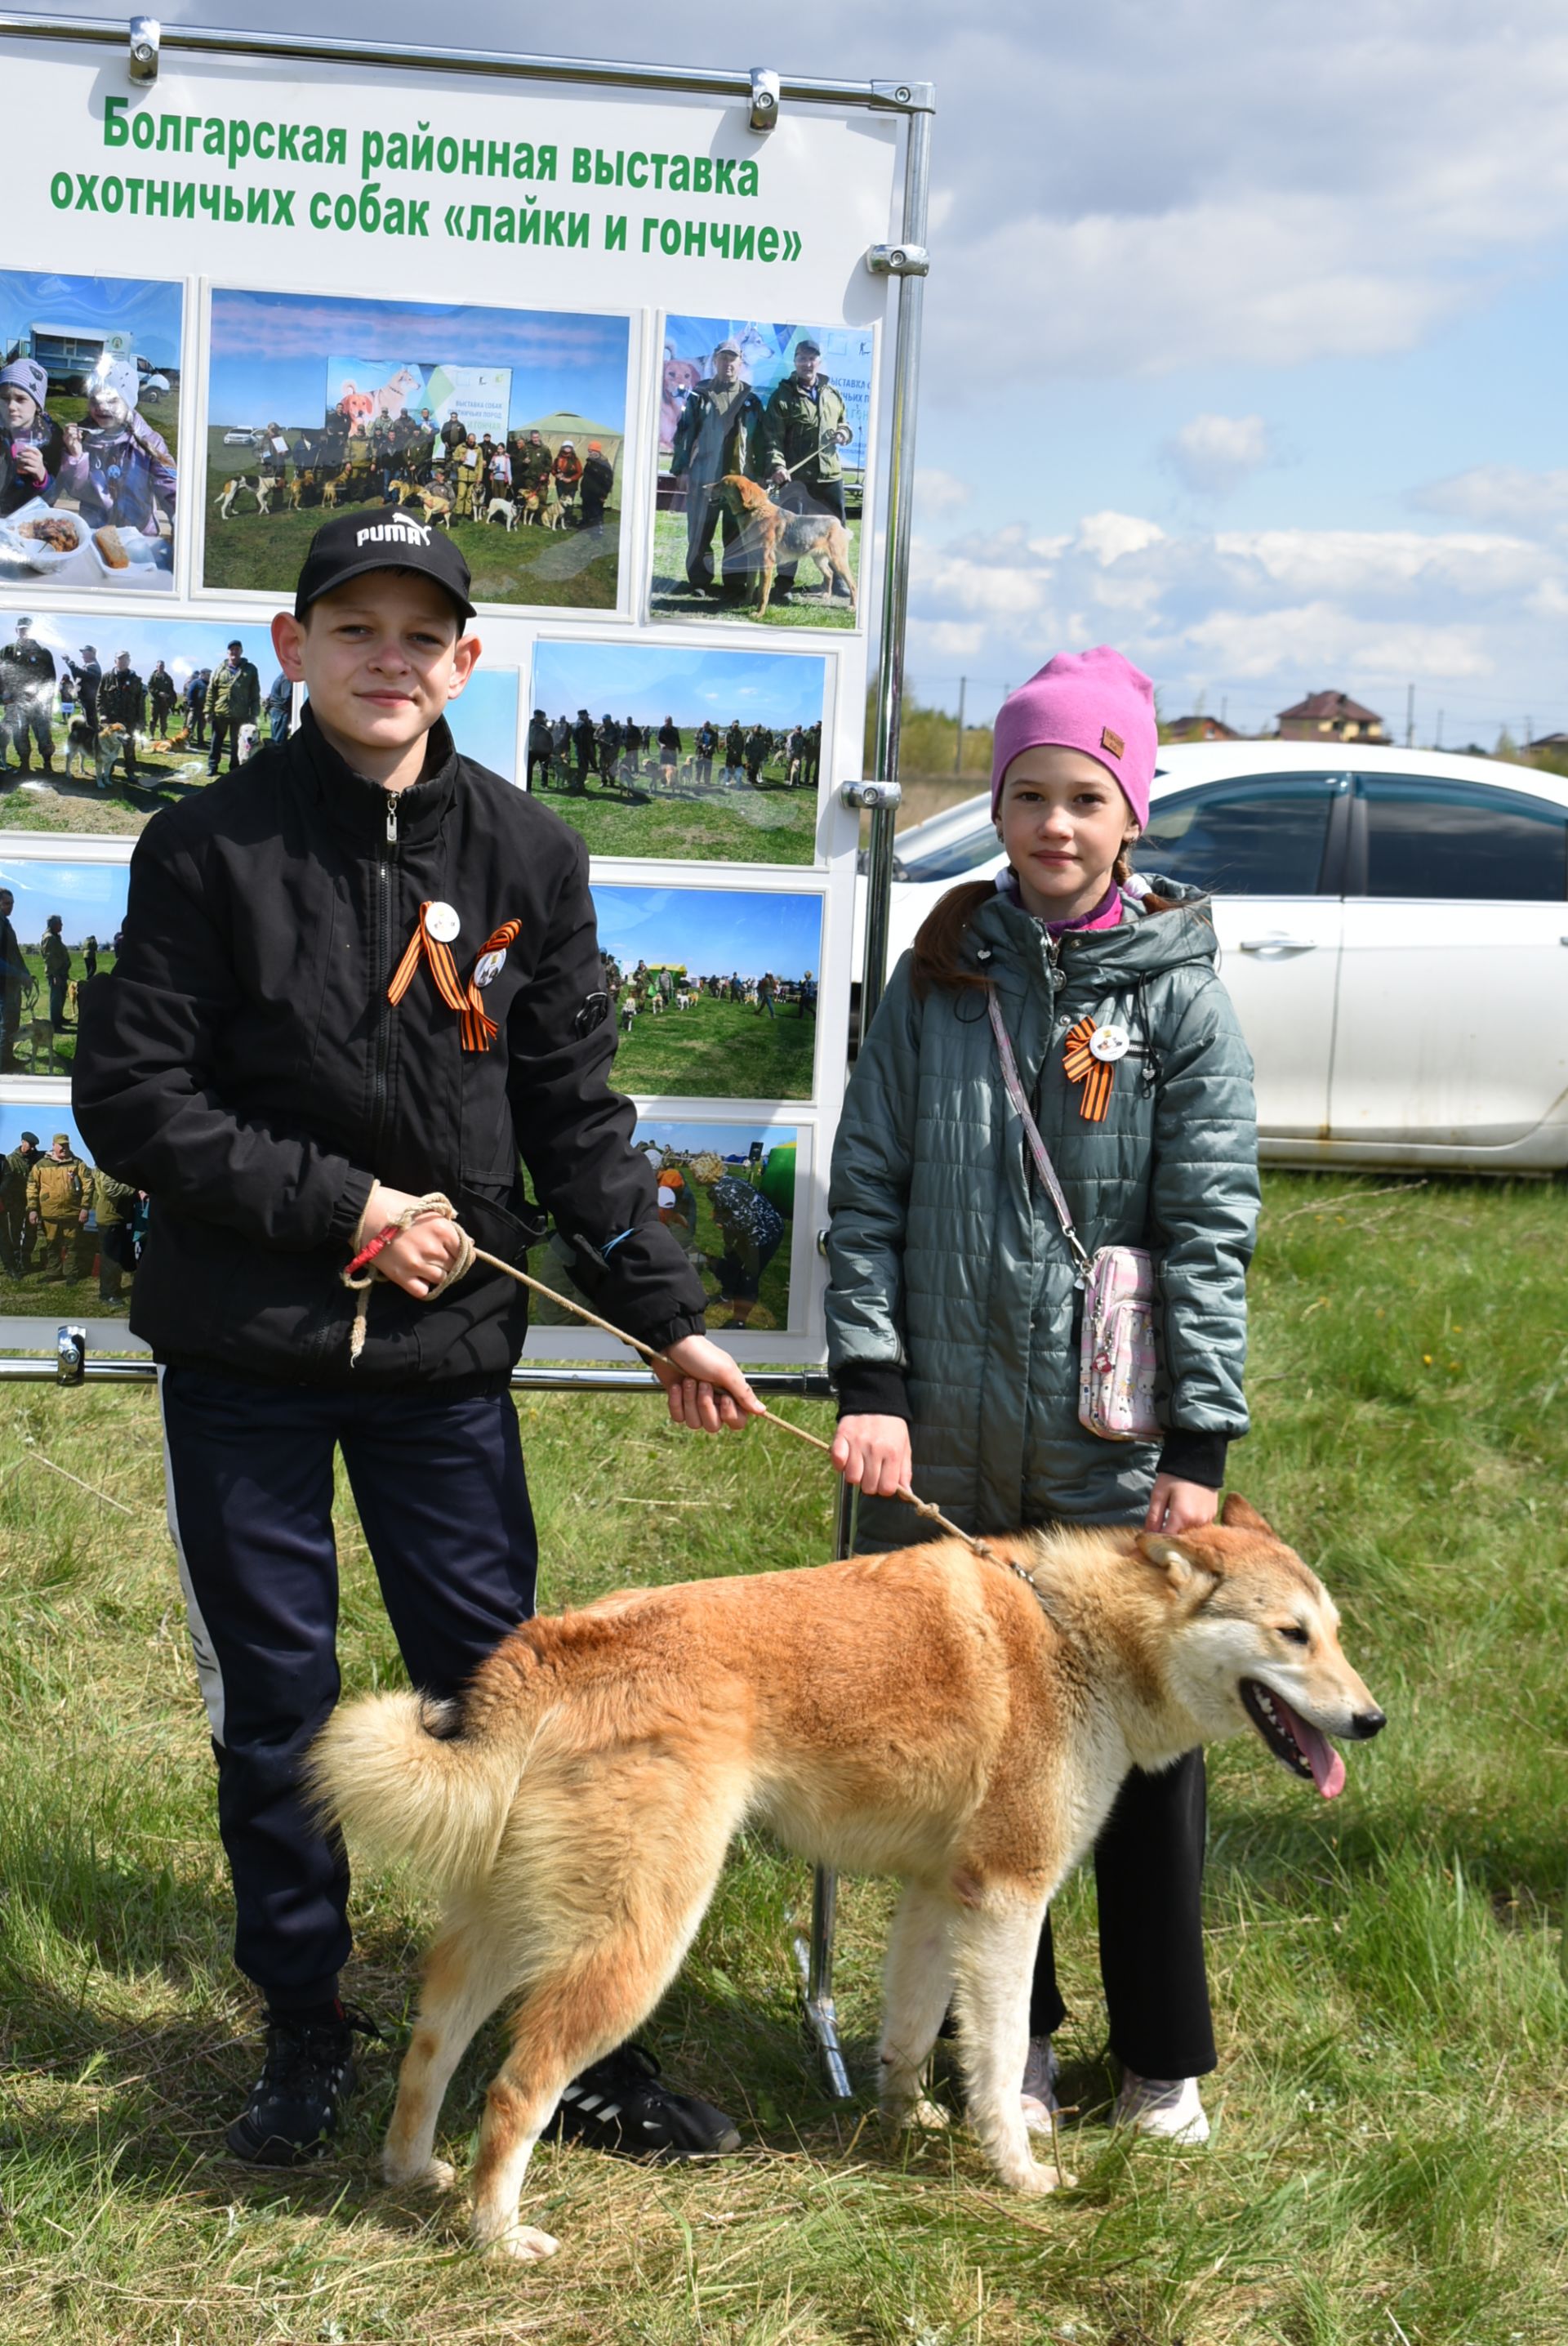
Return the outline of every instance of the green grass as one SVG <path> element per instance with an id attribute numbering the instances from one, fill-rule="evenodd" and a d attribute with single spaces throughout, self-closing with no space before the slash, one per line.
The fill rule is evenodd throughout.
<path id="1" fill-rule="evenodd" d="M 1058 1942 L 1073 2020 L 1062 2038 L 1076 2192 L 1027 2206 L 994 2188 L 962 2133 L 889 2149 L 866 2117 L 886 1887 L 844 1885 L 838 1990 L 859 2101 L 825 2100 L 799 2034 L 788 1928 L 809 1890 L 805 1870 L 747 1838 L 648 2036 L 673 2076 L 737 2113 L 747 2147 L 718 2166 L 654 2172 L 553 2150 L 536 2161 L 526 2207 L 565 2246 L 545 2267 L 497 2271 L 463 2247 L 461 2208 L 382 2190 L 373 2157 L 390 2108 L 397 2049 L 372 2047 L 341 2152 L 316 2170 L 271 2175 L 223 2163 L 220 2132 L 254 2070 L 253 2004 L 231 1971 L 209 1752 L 162 1524 L 157 1410 L 147 1392 L 0 1391 L 0 1688 L 7 1762 L 0 1822 L 0 2339 L 136 2346 L 284 2346 L 284 2341 L 568 2341 L 580 2346 L 1561 2346 L 1568 2272 L 1568 1994 L 1559 1965 L 1568 1797 L 1567 1548 L 1560 1494 L 1568 1464 L 1568 1349 L 1561 1308 L 1568 1198 L 1562 1187 L 1384 1186 L 1274 1177 L 1255 1288 L 1254 1435 L 1236 1454 L 1236 1479 L 1323 1571 L 1344 1609 L 1347 1647 L 1391 1715 L 1380 1743 L 1350 1749 L 1348 1790 L 1329 1809 L 1247 1740 L 1215 1752 L 1207 1919 L 1222 2066 L 1207 2090 L 1217 2139 L 1191 2157 L 1112 2142 L 1087 1879 L 1060 1900 Z M 829 1554 L 832 1493 L 820 1460 L 765 1428 L 721 1444 L 673 1432 L 653 1402 L 523 1396 L 519 1408 L 542 1537 L 545 1603 L 575 1602 L 610 1586 L 809 1562 Z M 431 1915 L 403 1879 L 361 1880 L 350 1993 L 397 2027 Z M 343 1663 L 351 1688 L 401 1676 L 351 1507 L 343 1498 Z M 466 2168 L 494 2030 L 454 2083 L 443 2147 Z M 62 1466 L 133 1511 L 126 1516 L 61 1479 Z M 785 1404 L 817 1429 L 827 1409 Z"/>
<path id="2" fill-rule="evenodd" d="M 691 617 L 718 620 L 738 619 L 771 627 L 852 628 L 857 623 L 846 601 L 830 601 L 820 593 L 820 574 L 809 557 L 799 565 L 795 590 L 789 595 L 776 594 L 763 620 L 755 620 L 750 607 L 681 593 L 686 580 L 687 526 L 684 515 L 659 513 L 656 517 L 650 611 L 654 618 Z M 850 568 L 860 589 L 860 523 L 858 518 L 848 522 Z"/>
<path id="3" fill-rule="evenodd" d="M 602 536 L 522 527 L 512 531 L 467 520 L 453 523 L 450 536 L 469 563 L 475 601 L 613 610 L 616 601 L 618 509 L 610 506 Z M 330 514 L 320 508 L 293 512 L 275 502 L 269 515 L 260 515 L 249 493 L 242 492 L 228 522 L 215 508 L 225 482 L 240 473 L 256 477 L 255 450 L 232 449 L 209 454 L 207 492 L 204 583 L 209 586 L 259 590 L 290 597 L 312 536 Z M 377 503 L 351 508 L 370 515 L 382 510 Z"/>
<path id="4" fill-rule="evenodd" d="M 645 1010 L 636 1018 L 631 1035 L 618 1036 L 613 1080 L 626 1092 L 716 1097 L 793 1099 L 809 1097 L 817 1023 L 814 1016 L 799 1017 L 794 1004 L 784 1005 L 772 1018 L 743 1005 L 703 996 L 687 1012 L 670 1009 L 656 1015 Z"/>
<path id="5" fill-rule="evenodd" d="M 594 855 L 803 864 L 813 860 L 817 804 L 815 790 L 788 787 L 786 765 L 775 760 L 764 765 L 756 791 L 747 785 L 722 791 L 716 782 L 704 791 L 689 778 L 666 790 L 655 772 L 634 782 L 591 778 L 580 797 L 556 774 L 540 798 L 577 831 Z"/>

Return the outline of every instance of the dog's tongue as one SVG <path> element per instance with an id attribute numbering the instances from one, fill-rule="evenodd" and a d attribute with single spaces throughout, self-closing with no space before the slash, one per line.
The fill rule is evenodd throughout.
<path id="1" fill-rule="evenodd" d="M 1324 1800 L 1337 1798 L 1346 1783 L 1346 1769 L 1340 1754 L 1315 1727 L 1308 1723 L 1276 1691 L 1273 1696 L 1278 1711 L 1281 1714 L 1308 1760 L 1316 1785 Z"/>

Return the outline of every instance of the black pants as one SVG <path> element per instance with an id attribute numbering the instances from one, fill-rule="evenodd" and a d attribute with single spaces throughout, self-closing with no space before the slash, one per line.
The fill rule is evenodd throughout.
<path id="1" fill-rule="evenodd" d="M 229 749 L 229 770 L 232 772 L 235 768 L 241 721 L 220 713 L 211 717 L 211 738 L 209 763 L 209 772 L 215 775 L 219 770 L 226 736 Z"/>
<path id="2" fill-rule="evenodd" d="M 1201 1893 L 1206 1821 L 1206 1778 L 1202 1752 L 1194 1750 L 1166 1772 L 1130 1774 L 1095 1849 L 1101 1968 L 1108 2012 L 1112 2051 L 1125 2066 L 1147 2078 L 1196 2077 L 1217 2065 L 1204 1963 Z M 1042 1932 L 1031 1996 L 1031 2035 L 1053 2035 L 1066 2015 L 1055 1976 L 1050 1915 Z"/>
<path id="3" fill-rule="evenodd" d="M 169 1514 L 219 1771 L 219 1822 L 236 1894 L 235 1961 L 277 2009 L 298 2008 L 330 1999 L 351 1945 L 346 1915 L 350 1875 L 341 1842 L 321 1833 L 300 1794 L 300 1762 L 338 1698 L 336 1558 L 331 1523 L 334 1449 L 341 1447 L 388 1614 L 412 1684 L 439 1697 L 457 1690 L 496 1644 L 533 1610 L 537 1551 L 514 1408 L 508 1390 L 443 1401 L 436 1390 L 333 1392 L 238 1380 L 171 1366 L 161 1373 Z"/>

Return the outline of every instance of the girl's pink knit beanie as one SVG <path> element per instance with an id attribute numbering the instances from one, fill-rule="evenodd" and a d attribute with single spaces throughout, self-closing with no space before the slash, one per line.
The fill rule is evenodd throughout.
<path id="1" fill-rule="evenodd" d="M 1073 748 L 1094 757 L 1115 777 L 1140 827 L 1146 824 L 1157 750 L 1157 731 L 1152 681 L 1113 648 L 1102 646 L 1081 653 L 1059 653 L 1003 702 L 994 725 L 992 810 L 995 817 L 1008 766 L 1024 750 L 1043 744 Z"/>

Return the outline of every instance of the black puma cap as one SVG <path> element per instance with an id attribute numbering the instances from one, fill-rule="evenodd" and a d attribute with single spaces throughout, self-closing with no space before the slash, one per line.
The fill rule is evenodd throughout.
<path id="1" fill-rule="evenodd" d="M 379 568 L 412 569 L 433 578 L 450 594 L 463 621 L 474 616 L 468 566 L 448 534 L 415 506 L 372 508 L 337 515 L 319 528 L 312 539 L 297 586 L 294 614 L 300 620 L 316 599 L 351 580 Z"/>

